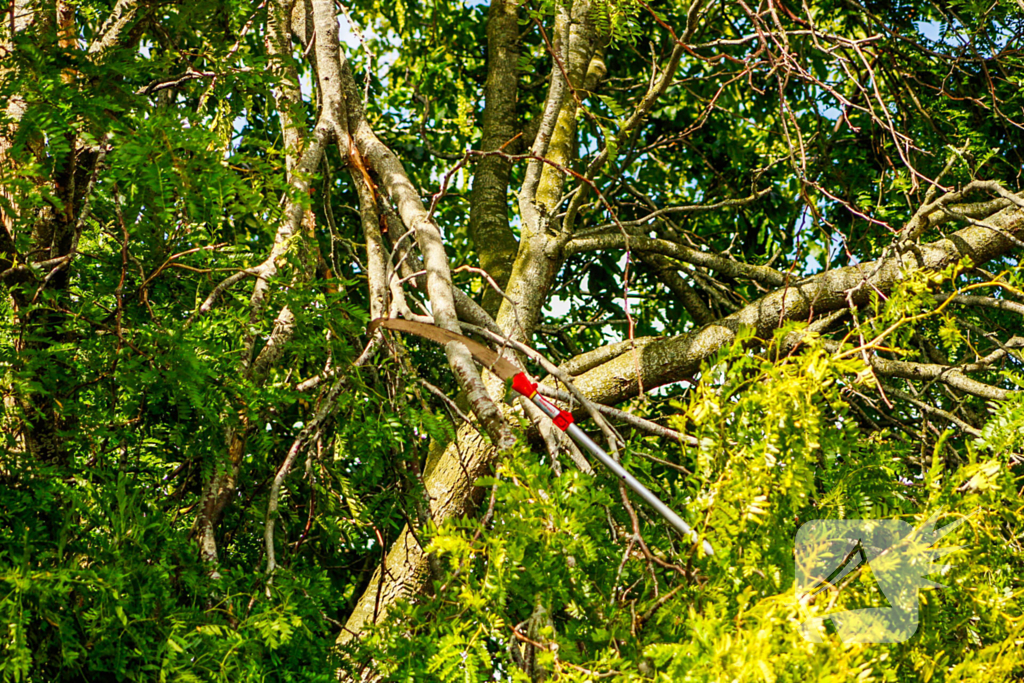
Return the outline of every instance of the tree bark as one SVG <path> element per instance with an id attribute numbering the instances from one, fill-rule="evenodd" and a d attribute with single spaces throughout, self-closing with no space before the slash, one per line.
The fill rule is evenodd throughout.
<path id="1" fill-rule="evenodd" d="M 488 74 L 484 89 L 485 106 L 482 118 L 481 152 L 491 152 L 503 149 L 515 136 L 517 127 L 516 112 L 518 81 L 517 72 L 518 52 L 518 3 L 514 0 L 491 0 L 487 26 L 488 47 L 487 54 Z M 473 179 L 469 225 L 470 236 L 477 248 L 481 265 L 502 289 L 507 284 L 515 258 L 518 244 L 509 224 L 508 189 L 512 162 L 500 155 L 489 155 L 479 160 Z M 502 299 L 500 293 L 487 287 L 482 298 L 482 306 L 492 316 L 496 315 Z"/>

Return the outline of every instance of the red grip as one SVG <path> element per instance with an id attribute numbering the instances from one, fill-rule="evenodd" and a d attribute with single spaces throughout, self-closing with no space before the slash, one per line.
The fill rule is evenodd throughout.
<path id="1" fill-rule="evenodd" d="M 556 417 L 552 418 L 555 425 L 562 431 L 566 431 L 569 425 L 573 423 L 573 417 L 571 413 L 561 409 L 559 413 Z"/>
<path id="2" fill-rule="evenodd" d="M 528 398 L 532 398 L 537 392 L 537 384 L 530 382 L 524 371 L 513 376 L 512 384 L 512 388 L 520 394 Z"/>

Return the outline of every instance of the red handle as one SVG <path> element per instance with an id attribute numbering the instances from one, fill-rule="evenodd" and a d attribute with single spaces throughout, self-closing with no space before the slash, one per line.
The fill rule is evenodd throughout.
<path id="1" fill-rule="evenodd" d="M 512 388 L 519 393 L 529 399 L 532 399 L 537 392 L 537 384 L 530 382 L 525 372 L 520 372 L 513 377 L 512 384 Z"/>
<path id="2" fill-rule="evenodd" d="M 537 384 L 530 381 L 524 372 L 520 372 L 513 377 L 512 388 L 522 395 L 530 399 L 548 415 L 559 429 L 564 432 L 574 420 L 570 412 L 562 410 L 537 393 Z"/>

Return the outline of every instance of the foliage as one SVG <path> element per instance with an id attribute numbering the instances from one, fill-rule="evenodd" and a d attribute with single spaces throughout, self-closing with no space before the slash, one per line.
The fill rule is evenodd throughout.
<path id="1" fill-rule="evenodd" d="M 1009 680 L 1021 674 L 1015 643 L 1021 637 L 1020 564 L 1015 539 L 1021 526 L 1019 454 L 1022 432 L 1019 400 L 1002 405 L 986 434 L 968 444 L 963 466 L 945 439 L 930 453 L 911 453 L 897 434 L 883 432 L 863 441 L 844 400 L 856 362 L 832 363 L 820 348 L 780 364 L 752 356 L 739 344 L 716 357 L 675 422 L 700 438 L 699 447 L 683 449 L 677 460 L 697 475 L 688 479 L 644 456 L 662 451 L 650 436 L 632 439 L 626 462 L 702 529 L 705 524 L 717 555 L 696 575 L 697 553 L 639 507 L 643 536 L 654 557 L 646 561 L 632 534 L 630 519 L 608 476 L 595 482 L 575 471 L 558 477 L 526 452 L 507 460 L 493 483 L 496 503 L 493 523 L 453 521 L 433 536 L 431 548 L 446 562 L 444 578 L 435 581 L 435 595 L 407 609 L 364 646 L 366 654 L 388 652 L 390 680 L 487 680 L 495 670 L 512 680 L 529 680 L 516 666 L 512 652 L 535 640 L 544 646 L 537 663 L 563 680 L 752 681 L 845 680 Z M 834 633 L 823 645 L 804 641 L 797 626 L 827 606 L 803 606 L 793 590 L 793 539 L 800 524 L 811 519 L 900 518 L 917 525 L 936 512 L 944 524 L 966 516 L 968 525 L 942 543 L 964 548 L 946 558 L 951 567 L 934 578 L 945 587 L 923 592 L 921 623 L 913 639 L 896 645 L 843 644 Z M 853 585 L 849 599 L 885 605 L 872 580 Z"/>
<path id="2" fill-rule="evenodd" d="M 0 674 L 5 681 L 318 681 L 370 671 L 394 681 L 559 681 L 1019 680 L 1024 403 L 1019 333 L 1024 288 L 1020 244 L 980 265 L 966 257 L 936 272 L 911 269 L 843 314 L 841 327 L 777 320 L 767 334 L 745 326 L 686 380 L 660 383 L 618 407 L 693 437 L 690 446 L 616 420 L 623 463 L 709 540 L 716 554 L 706 558 L 604 473 L 585 474 L 550 452 L 525 418 L 514 424 L 519 443 L 482 479 L 475 513 L 432 521 L 425 477 L 449 445 L 459 446 L 467 405 L 439 347 L 407 338 L 367 349 L 372 275 L 349 152 L 331 146 L 301 192 L 288 174 L 280 98 L 294 65 L 303 94 L 293 114 L 304 132 L 314 126 L 323 98 L 307 45 L 292 42 L 282 60 L 269 54 L 270 2 L 145 2 L 113 48 L 90 54 L 120 1 L 5 3 L 0 71 L 0 573 Z M 687 27 L 688 3 L 601 0 L 590 5 L 608 77 L 595 92 L 572 91 L 577 137 L 557 221 L 579 196 L 577 234 L 624 239 L 625 246 L 575 251 L 557 264 L 530 344 L 558 363 L 616 342 L 685 334 L 704 326 L 669 271 L 720 321 L 774 289 L 763 281 L 629 248 L 629 238 L 660 239 L 743 266 L 772 266 L 792 287 L 817 274 L 891 257 L 920 208 L 979 179 L 1018 191 L 1023 155 L 1020 40 L 1024 15 L 1010 2 L 898 3 L 724 3 L 702 6 L 675 75 L 634 129 L 625 128 Z M 480 301 L 489 284 L 475 267 L 490 244 L 477 244 L 468 226 L 486 103 L 488 7 L 480 3 L 358 1 L 339 14 L 345 54 L 366 99 L 367 121 L 401 160 L 442 234 L 457 285 Z M 806 643 L 797 626 L 827 606 L 801 602 L 794 588 L 793 538 L 812 519 L 898 518 L 916 525 L 935 515 L 967 522 L 943 543 L 963 546 L 922 599 L 921 626 L 905 644 Z M 515 237 L 527 234 L 518 192 L 557 61 L 550 54 L 556 14 L 574 3 L 545 1 L 518 5 L 516 138 L 499 151 L 509 158 L 508 217 Z M 337 637 L 407 524 L 431 554 L 429 584 L 362 637 L 339 649 Z M 883 375 L 871 358 L 964 368 L 998 400 L 931 378 Z M 271 250 L 292 201 L 306 216 L 267 282 L 270 305 L 255 306 L 254 271 Z M 210 491 L 237 467 L 216 532 L 216 563 L 200 551 Z M 264 373 L 252 361 L 272 348 L 286 310 L 294 315 L 294 334 Z M 374 188 L 380 223 L 395 253 L 402 228 L 381 188 Z M 437 310 L 425 289 L 403 274 L 406 300 L 418 314 Z M 853 582 L 843 599 L 877 605 L 878 593 L 868 580 Z M 49 17 L 13 34 L 15 8 Z M 928 241 L 960 229 L 944 215 L 928 226 Z M 72 38 L 53 24 L 58 7 L 72 10 Z M 954 204 L 999 200 L 979 190 Z M 984 306 L 955 302 L 953 297 L 986 296 Z M 278 566 L 267 570 L 268 535 Z"/>

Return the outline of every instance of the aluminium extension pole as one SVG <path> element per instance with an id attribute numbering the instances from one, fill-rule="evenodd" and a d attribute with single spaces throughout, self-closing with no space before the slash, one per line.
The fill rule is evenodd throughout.
<path id="1" fill-rule="evenodd" d="M 637 479 L 626 470 L 574 423 L 571 413 L 561 410 L 536 391 L 536 384 L 530 382 L 524 373 L 519 373 L 513 379 L 512 388 L 535 404 L 562 430 L 588 451 L 653 508 L 675 528 L 694 543 L 698 542 L 700 536 L 692 528 Z M 707 540 L 703 540 L 702 547 L 706 556 L 714 556 L 713 548 Z"/>

